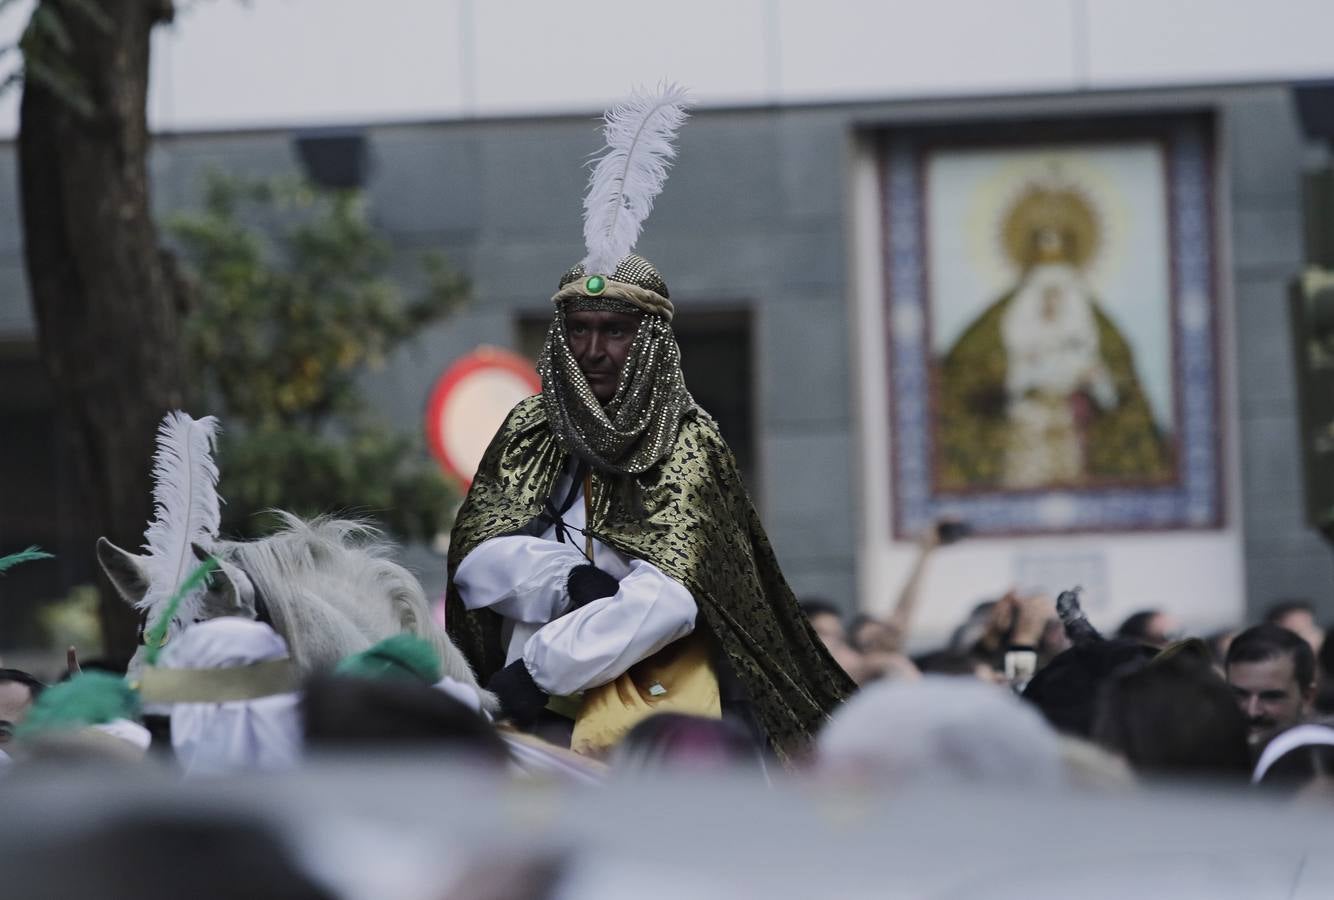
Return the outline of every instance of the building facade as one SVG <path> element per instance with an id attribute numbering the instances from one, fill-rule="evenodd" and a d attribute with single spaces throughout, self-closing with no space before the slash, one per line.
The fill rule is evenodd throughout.
<path id="1" fill-rule="evenodd" d="M 1163 605 L 1199 629 L 1235 622 L 1282 597 L 1309 597 L 1334 615 L 1334 558 L 1305 515 L 1287 291 L 1304 262 L 1302 177 L 1309 148 L 1293 103 L 1291 81 L 1260 68 L 1246 84 L 1229 84 L 1201 61 L 1188 86 L 1163 87 L 1175 74 L 1150 71 L 1133 87 L 1125 73 L 1077 62 L 1052 70 L 989 75 L 985 57 L 969 81 L 913 87 L 860 60 L 833 85 L 790 50 L 802 15 L 785 4 L 755 4 L 760 31 L 777 16 L 785 50 L 772 59 L 773 38 L 757 45 L 754 84 L 714 85 L 681 136 L 679 161 L 639 244 L 667 277 L 677 307 L 688 381 L 706 406 L 715 406 L 739 454 L 782 565 L 798 594 L 827 596 L 849 609 L 884 610 L 915 556 L 910 536 L 894 525 L 901 486 L 891 476 L 894 386 L 888 378 L 885 149 L 892 136 L 939 125 L 1024 129 L 1037 121 L 1082 127 L 1137 117 L 1196 115 L 1208 122 L 1216 389 L 1217 517 L 1186 527 L 979 536 L 939 553 L 926 573 L 920 618 L 923 640 L 938 638 L 974 604 L 1011 586 L 1056 589 L 1072 578 L 1096 582 L 1098 620 L 1107 626 L 1134 609 Z M 409 284 L 420 252 L 441 250 L 472 283 L 471 304 L 415 341 L 366 381 L 376 409 L 397 428 L 419 429 L 430 385 L 450 362 L 482 343 L 524 350 L 545 321 L 558 276 L 580 255 L 580 212 L 587 157 L 599 143 L 583 82 L 558 97 L 542 97 L 525 109 L 508 94 L 460 90 L 459 110 L 380 121 L 355 111 L 316 117 L 363 141 L 369 164 L 365 185 L 374 221 L 393 245 L 398 269 Z M 0 549 L 36 542 L 61 550 L 64 586 L 87 579 L 92 554 L 61 544 L 78 509 L 37 357 L 23 271 L 13 142 L 0 145 L 0 453 L 5 473 L 33 473 L 0 484 Z M 160 130 L 151 161 L 155 205 L 163 215 L 198 208 L 208 169 L 262 176 L 302 172 L 296 139 L 318 138 L 309 117 L 242 128 L 197 123 L 155 94 Z M 410 556 L 429 588 L 440 588 L 443 560 L 418 547 Z M 476 39 L 470 78 L 486 83 L 485 40 Z M 1097 47 L 1112 46 L 1113 26 L 1086 30 Z M 481 4 L 442 4 L 490 21 Z M 1079 4 L 1051 3 L 1063 15 Z"/>

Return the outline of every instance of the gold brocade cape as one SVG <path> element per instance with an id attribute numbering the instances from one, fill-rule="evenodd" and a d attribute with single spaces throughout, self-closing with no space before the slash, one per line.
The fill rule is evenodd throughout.
<path id="1" fill-rule="evenodd" d="M 596 538 L 625 555 L 652 563 L 692 592 L 705 624 L 748 693 L 754 716 L 780 757 L 786 759 L 810 742 L 829 715 L 856 687 L 830 656 L 798 606 L 742 482 L 732 454 L 711 418 L 698 412 L 684 419 L 669 457 L 638 476 L 610 476 L 594 469 L 589 528 Z M 505 664 L 500 615 L 489 609 L 466 611 L 454 582 L 454 572 L 467 554 L 489 538 L 519 533 L 537 516 L 569 458 L 552 435 L 539 394 L 517 404 L 488 447 L 456 520 L 449 549 L 446 619 L 449 635 L 468 658 L 483 684 Z M 638 491 L 627 491 L 617 482 L 633 477 Z"/>

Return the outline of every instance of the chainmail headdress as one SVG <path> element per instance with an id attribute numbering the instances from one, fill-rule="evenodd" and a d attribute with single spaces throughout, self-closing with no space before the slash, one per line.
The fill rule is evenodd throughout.
<path id="1" fill-rule="evenodd" d="M 608 112 L 605 118 L 606 151 L 594 167 L 585 201 L 584 232 L 588 255 L 560 279 L 553 320 L 538 363 L 548 421 L 561 447 L 600 470 L 620 474 L 641 474 L 671 453 L 682 418 L 696 409 L 681 372 L 679 349 L 670 325 L 674 314 L 666 283 L 651 263 L 631 252 L 675 153 L 671 142 L 685 118 L 686 91 L 666 84 L 655 94 L 636 93 L 627 103 Z M 595 396 L 567 343 L 566 314 L 583 310 L 612 311 L 639 315 L 640 323 L 612 399 L 604 405 Z"/>
<path id="2" fill-rule="evenodd" d="M 666 285 L 649 262 L 633 254 L 623 260 L 598 294 L 589 293 L 588 281 L 598 288 L 597 276 L 584 278 L 582 264 L 573 268 L 561 279 L 562 289 L 557 293 L 555 314 L 538 363 L 548 421 L 562 447 L 600 470 L 621 474 L 639 474 L 654 465 L 671 451 L 682 418 L 697 408 L 686 387 L 680 365 L 680 352 L 667 314 L 654 311 L 622 296 L 621 284 L 652 294 L 670 311 Z M 604 406 L 595 396 L 566 341 L 566 312 L 582 310 L 616 311 L 642 316 L 613 398 Z"/>

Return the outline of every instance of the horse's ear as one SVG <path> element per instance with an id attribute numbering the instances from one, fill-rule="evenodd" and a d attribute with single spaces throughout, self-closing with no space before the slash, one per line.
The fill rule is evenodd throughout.
<path id="1" fill-rule="evenodd" d="M 137 605 L 143 598 L 147 592 L 149 585 L 148 577 L 139 557 L 117 546 L 104 537 L 99 537 L 96 547 L 96 555 L 102 569 L 120 596 L 131 606 Z"/>

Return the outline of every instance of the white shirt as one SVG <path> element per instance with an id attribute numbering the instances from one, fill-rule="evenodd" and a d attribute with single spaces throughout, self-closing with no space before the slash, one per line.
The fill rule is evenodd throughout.
<path id="1" fill-rule="evenodd" d="M 582 531 L 586 523 L 582 485 L 571 507 L 562 517 L 567 528 L 567 543 L 558 542 L 554 524 L 538 536 L 503 536 L 484 541 L 463 559 L 455 574 L 455 583 L 468 610 L 491 608 L 506 619 L 502 638 L 507 641 L 507 664 L 521 658 L 537 685 L 554 695 L 572 694 L 613 680 L 636 663 L 693 631 L 698 607 L 687 589 L 647 561 L 626 557 L 600 541 L 593 540 L 593 562 L 620 582 L 616 595 L 596 600 L 569 614 L 568 577 L 572 568 L 589 562 L 581 552 L 585 539 Z M 552 502 L 557 508 L 572 487 L 569 473 L 562 473 L 553 489 Z"/>

